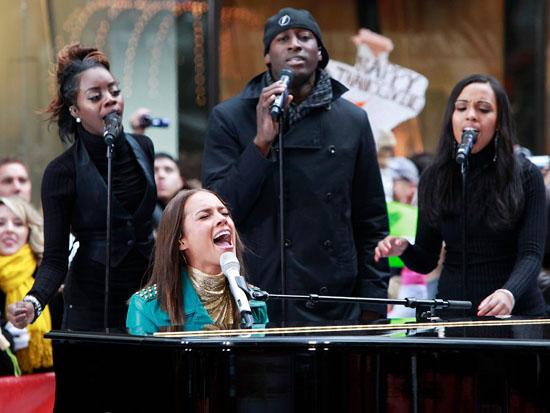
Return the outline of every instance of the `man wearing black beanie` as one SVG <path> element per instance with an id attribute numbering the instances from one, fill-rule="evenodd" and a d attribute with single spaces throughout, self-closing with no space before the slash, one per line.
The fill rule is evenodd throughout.
<path id="1" fill-rule="evenodd" d="M 385 200 L 371 128 L 365 112 L 340 96 L 348 90 L 323 70 L 329 59 L 318 24 L 308 11 L 284 8 L 266 21 L 264 32 L 264 58 L 268 70 L 252 79 L 241 94 L 215 107 L 209 120 L 203 158 L 202 182 L 204 186 L 217 192 L 230 206 L 235 223 L 249 251 L 244 258 L 250 282 L 271 293 L 308 294 L 385 298 L 387 294 L 388 262 L 374 263 L 373 252 L 376 243 L 389 232 Z M 353 320 L 386 316 L 384 306 L 296 301 L 286 301 L 286 321 L 304 321 Z M 280 148 L 278 137 L 280 126 L 284 136 L 284 214 L 286 291 L 282 291 L 281 285 L 279 158 Z M 279 120 L 272 117 L 270 109 L 277 96 L 287 89 L 279 77 L 283 67 L 293 72 L 283 117 Z M 282 322 L 281 301 L 269 300 L 268 307 L 270 321 Z"/>

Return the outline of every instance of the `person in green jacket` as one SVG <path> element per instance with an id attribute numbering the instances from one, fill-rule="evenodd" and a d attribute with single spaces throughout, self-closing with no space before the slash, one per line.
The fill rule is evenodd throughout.
<path id="1" fill-rule="evenodd" d="M 155 258 L 151 280 L 145 288 L 137 292 L 131 297 L 128 310 L 126 325 L 130 333 L 136 335 L 152 334 L 164 326 L 180 326 L 187 331 L 197 331 L 208 328 L 232 329 L 241 327 L 242 320 L 230 291 L 228 283 L 220 268 L 220 256 L 227 251 L 233 252 L 242 264 L 242 255 L 243 247 L 228 209 L 224 202 L 213 192 L 206 190 L 205 189 L 182 191 L 171 200 L 164 210 L 159 226 L 155 249 Z M 264 327 L 268 320 L 265 302 L 251 300 L 250 305 L 254 321 L 254 327 Z"/>

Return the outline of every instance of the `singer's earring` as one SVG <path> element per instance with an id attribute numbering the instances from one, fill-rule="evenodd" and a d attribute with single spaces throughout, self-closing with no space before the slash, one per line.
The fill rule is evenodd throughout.
<path id="1" fill-rule="evenodd" d="M 79 117 L 77 117 L 76 120 L 77 123 L 81 123 L 81 118 Z"/>
<path id="2" fill-rule="evenodd" d="M 178 241 L 179 246 L 182 247 L 184 246 L 184 242 L 180 239 Z"/>

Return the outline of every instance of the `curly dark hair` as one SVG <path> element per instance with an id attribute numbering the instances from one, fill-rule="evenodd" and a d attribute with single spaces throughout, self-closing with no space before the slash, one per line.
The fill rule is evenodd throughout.
<path id="1" fill-rule="evenodd" d="M 76 99 L 79 91 L 80 75 L 83 72 L 94 67 L 102 67 L 110 71 L 110 64 L 108 58 L 96 48 L 83 46 L 79 42 L 66 46 L 57 54 L 57 62 L 55 74 L 57 82 L 58 88 L 57 92 L 47 108 L 40 112 L 51 114 L 47 121 L 50 123 L 56 121 L 59 128 L 59 136 L 62 142 L 71 144 L 74 140 L 77 125 L 75 120 L 71 115 L 69 109 L 71 105 L 76 105 Z"/>

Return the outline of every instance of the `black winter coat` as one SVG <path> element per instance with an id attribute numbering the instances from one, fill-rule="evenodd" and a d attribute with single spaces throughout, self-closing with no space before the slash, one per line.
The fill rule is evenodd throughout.
<path id="1" fill-rule="evenodd" d="M 372 132 L 366 112 L 340 97 L 347 89 L 332 78 L 333 100 L 329 106 L 316 109 L 285 133 L 284 140 L 285 234 L 286 294 L 310 294 L 386 298 L 388 270 L 387 262 L 374 263 L 373 254 L 376 243 L 388 234 L 387 211 Z M 271 293 L 281 293 L 280 258 L 278 140 L 274 144 L 268 159 L 262 156 L 253 142 L 256 132 L 256 105 L 264 83 L 262 74 L 250 82 L 241 94 L 215 107 L 209 120 L 203 158 L 202 180 L 204 186 L 218 193 L 229 205 L 239 232 L 250 251 L 244 257 L 250 282 Z M 385 306 L 370 306 L 342 303 L 316 303 L 301 301 L 287 301 L 287 321 L 358 320 L 361 310 L 372 310 L 385 315 Z M 270 321 L 281 321 L 280 302 L 269 300 L 268 309 Z"/>

